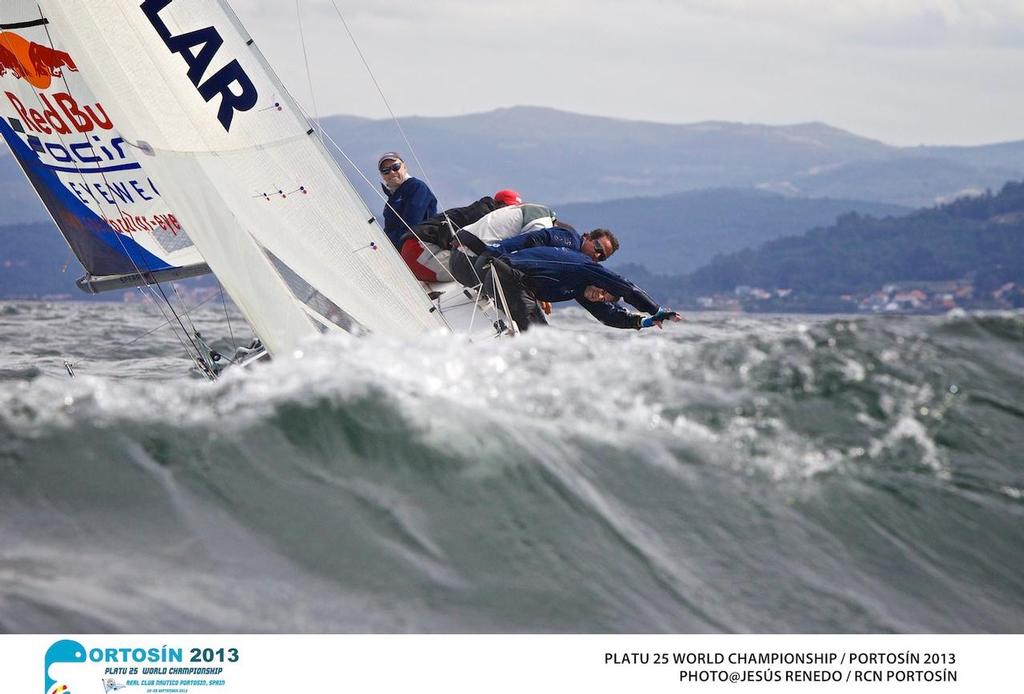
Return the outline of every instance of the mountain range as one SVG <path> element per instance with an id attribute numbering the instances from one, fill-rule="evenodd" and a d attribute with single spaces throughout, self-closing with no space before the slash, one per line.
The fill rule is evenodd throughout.
<path id="1" fill-rule="evenodd" d="M 820 123 L 781 126 L 720 122 L 673 125 L 575 114 L 540 107 L 513 107 L 484 113 L 447 117 L 408 117 L 401 120 L 404 136 L 393 121 L 344 116 L 325 117 L 322 122 L 327 133 L 345 154 L 331 150 L 373 211 L 381 208 L 375 164 L 381 151 L 403 151 L 414 174 L 429 181 L 443 207 L 459 206 L 502 188 L 515 188 L 529 200 L 554 204 L 616 200 L 714 188 L 762 189 L 792 197 L 832 197 L 917 207 L 933 205 L 966 192 L 998 189 L 1005 181 L 1024 177 L 1024 141 L 969 147 L 896 147 Z M 45 214 L 5 147 L 0 159 L 0 224 L 46 218 Z M 416 147 L 409 152 L 405 137 Z"/>
<path id="2" fill-rule="evenodd" d="M 779 126 L 717 122 L 677 125 L 639 122 L 573 114 L 543 108 L 519 107 L 450 118 L 404 118 L 403 132 L 417 145 L 414 156 L 406 154 L 414 174 L 423 169 L 442 206 L 458 206 L 501 188 L 516 188 L 528 200 L 548 203 L 582 231 L 597 227 L 613 228 L 624 243 L 613 264 L 634 264 L 656 274 L 682 275 L 708 263 L 718 254 L 726 254 L 830 224 L 847 211 L 879 218 L 906 214 L 911 207 L 930 206 L 972 190 L 998 189 L 1007 179 L 1024 178 L 1024 141 L 971 147 L 895 147 L 819 123 Z M 67 250 L 53 226 L 30 224 L 49 217 L 5 147 L 0 152 L 0 225 L 8 225 L 0 237 L 0 283 L 9 297 L 16 266 L 19 277 L 40 278 L 39 287 L 25 287 L 20 296 L 53 294 L 81 272 L 76 263 L 52 283 L 41 278 L 61 268 Z M 393 122 L 335 115 L 322 121 L 331 139 L 345 148 L 338 162 L 375 213 L 381 209 L 375 163 L 380 152 L 393 149 L 409 152 Z"/>
<path id="3" fill-rule="evenodd" d="M 792 196 L 849 198 L 917 207 L 932 205 L 965 192 L 999 188 L 1005 181 L 1024 176 L 1024 141 L 975 147 L 896 147 L 819 123 L 780 126 L 719 122 L 672 125 L 581 115 L 534 107 L 520 107 L 447 118 L 407 117 L 400 122 L 420 162 L 407 155 L 415 176 L 425 167 L 428 180 L 444 206 L 455 206 L 501 188 L 516 188 L 528 199 L 549 203 L 592 202 L 711 188 L 756 188 Z M 324 119 L 325 129 L 369 180 L 377 182 L 374 165 L 381 151 L 406 149 L 401 132 L 389 121 L 336 116 Z M 373 191 L 364 184 L 356 188 L 371 192 L 371 210 L 381 206 Z M 346 161 L 346 173 L 354 173 Z"/>
<path id="4" fill-rule="evenodd" d="M 777 194 L 754 190 L 719 189 L 678 193 L 656 198 L 638 198 L 556 206 L 559 218 L 571 223 L 582 232 L 599 227 L 612 228 L 622 242 L 621 249 L 609 262 L 615 268 L 632 262 L 658 274 L 679 275 L 697 269 L 721 254 L 756 246 L 768 241 L 831 223 L 840 215 L 851 211 L 880 217 L 905 213 L 909 209 L 893 205 L 852 200 L 787 198 Z M 69 255 L 67 245 L 49 221 L 0 226 L 0 297 L 70 294 L 81 299 L 72 281 L 82 274 L 81 268 Z"/>
<path id="5" fill-rule="evenodd" d="M 906 215 L 879 218 L 852 213 L 843 214 L 831 225 L 764 243 L 757 248 L 722 255 L 689 276 L 668 281 L 669 285 L 684 295 L 739 293 L 738 287 L 785 288 L 785 296 L 759 296 L 765 309 L 785 310 L 794 306 L 831 306 L 833 310 L 844 310 L 828 298 L 866 296 L 888 285 L 899 284 L 921 291 L 916 301 L 924 301 L 929 292 L 949 295 L 938 305 L 949 309 L 956 294 L 957 304 L 979 308 L 1024 307 L 1024 182 L 1007 182 L 998 193 L 959 199 L 945 205 L 918 210 Z"/>

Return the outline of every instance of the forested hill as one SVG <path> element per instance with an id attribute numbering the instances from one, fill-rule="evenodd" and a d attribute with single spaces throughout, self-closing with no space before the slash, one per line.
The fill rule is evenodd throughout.
<path id="1" fill-rule="evenodd" d="M 984 293 L 1010 282 L 1024 282 L 1024 182 L 1009 182 L 998 193 L 959 199 L 949 204 L 924 209 L 905 216 L 878 218 L 852 213 L 840 216 L 834 225 L 765 243 L 755 250 L 746 250 L 722 256 L 689 276 L 685 282 L 688 292 L 705 293 L 732 291 L 738 286 L 752 286 L 773 290 L 781 288 L 823 296 L 872 291 L 887 283 L 913 281 L 936 281 L 971 278 L 974 288 Z"/>
<path id="2" fill-rule="evenodd" d="M 715 255 L 755 246 L 768 240 L 803 231 L 832 221 L 840 214 L 850 211 L 880 215 L 905 213 L 908 208 L 866 201 L 792 198 L 762 191 L 744 190 L 713 190 L 680 193 L 654 198 L 641 198 L 557 206 L 559 216 L 583 231 L 598 227 L 614 229 L 623 241 L 622 249 L 615 257 L 615 264 L 637 263 L 654 272 L 669 272 L 678 277 L 708 263 Z M 52 223 L 0 225 L 0 298 L 66 296 L 76 299 L 86 298 L 74 285 L 74 279 L 82 275 L 83 271 Z M 101 297 L 110 300 L 120 300 L 124 292 L 115 292 Z"/>
<path id="3" fill-rule="evenodd" d="M 757 190 L 716 189 L 685 192 L 650 198 L 617 199 L 593 203 L 578 203 L 555 206 L 559 218 L 572 224 L 582 232 L 602 226 L 616 232 L 622 241 L 622 247 L 615 257 L 615 264 L 631 263 L 640 265 L 652 272 L 682 275 L 704 266 L 717 255 L 756 247 L 767 241 L 802 232 L 832 222 L 841 214 L 852 211 L 877 216 L 907 214 L 914 208 L 851 199 L 795 198 Z"/>

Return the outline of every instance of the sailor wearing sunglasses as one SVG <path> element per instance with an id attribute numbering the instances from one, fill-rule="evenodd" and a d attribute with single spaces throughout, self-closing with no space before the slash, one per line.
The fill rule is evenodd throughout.
<path id="1" fill-rule="evenodd" d="M 560 302 L 574 300 L 601 322 L 611 327 L 628 329 L 661 328 L 664 320 L 677 321 L 682 319 L 675 311 L 661 307 L 645 292 L 634 284 L 596 262 L 594 258 L 579 251 L 563 247 L 537 246 L 510 253 L 492 261 L 488 272 L 495 273 L 501 283 L 508 305 L 506 311 L 522 331 L 528 329 L 529 310 L 534 301 Z M 595 254 L 606 256 L 611 249 L 605 238 L 598 238 L 593 241 L 596 247 Z M 617 303 L 619 298 L 647 315 L 631 312 Z M 484 277 L 483 289 L 488 292 L 489 278 Z"/>
<path id="2" fill-rule="evenodd" d="M 606 229 L 596 229 L 581 236 L 569 225 L 557 222 L 558 226 L 537 229 L 510 237 L 487 245 L 467 228 L 460 230 L 456 236 L 457 241 L 473 254 L 474 258 L 463 264 L 473 263 L 472 267 L 468 270 L 452 262 L 453 277 L 467 286 L 476 286 L 490 258 L 503 256 L 529 248 L 542 247 L 559 247 L 579 251 L 592 260 L 602 262 L 619 249 L 619 241 L 612 232 Z M 550 304 L 545 309 L 545 313 L 550 313 Z"/>
<path id="3" fill-rule="evenodd" d="M 378 167 L 382 182 L 382 187 L 388 198 L 383 213 L 385 233 L 395 246 L 399 247 L 402 236 L 412 227 L 437 214 L 437 202 L 436 198 L 426 183 L 410 175 L 402 158 L 397 152 L 386 152 L 379 158 Z"/>
<path id="4" fill-rule="evenodd" d="M 594 261 L 603 262 L 619 248 L 618 238 L 608 229 L 596 229 L 581 236 L 572 228 L 565 226 L 536 230 L 518 235 L 501 241 L 488 247 L 498 255 L 505 255 L 529 248 L 546 246 L 551 247 L 561 247 L 579 251 Z"/>

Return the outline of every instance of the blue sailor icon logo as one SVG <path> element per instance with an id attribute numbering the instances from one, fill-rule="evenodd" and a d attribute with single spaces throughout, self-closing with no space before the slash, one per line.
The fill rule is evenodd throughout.
<path id="1" fill-rule="evenodd" d="M 64 639 L 53 643 L 46 652 L 44 663 L 44 673 L 45 681 L 44 694 L 71 694 L 67 685 L 58 682 L 50 676 L 50 665 L 57 663 L 81 663 L 86 661 L 86 649 L 79 642 Z"/>

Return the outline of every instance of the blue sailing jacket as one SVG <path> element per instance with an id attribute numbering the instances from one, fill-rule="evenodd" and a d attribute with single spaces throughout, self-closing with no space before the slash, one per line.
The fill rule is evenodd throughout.
<path id="1" fill-rule="evenodd" d="M 410 227 L 417 225 L 437 214 L 437 200 L 426 183 L 414 177 L 409 177 L 392 193 L 382 186 L 388 198 L 383 214 L 385 232 L 396 248 L 400 247 L 401 239 Z"/>
<path id="2" fill-rule="evenodd" d="M 544 246 L 553 247 L 561 247 L 581 251 L 582 237 L 574 230 L 562 228 L 544 228 L 516 235 L 495 244 L 497 254 L 502 255 L 519 251 L 528 248 Z"/>
<path id="3" fill-rule="evenodd" d="M 584 294 L 586 287 L 592 285 L 605 290 L 641 311 L 652 314 L 659 310 L 659 305 L 644 291 L 624 278 L 600 265 L 579 251 L 561 247 L 532 247 L 504 255 L 501 259 L 515 270 L 523 274 L 523 283 L 536 299 L 551 302 L 574 300 L 603 323 L 612 327 L 627 328 L 639 328 L 640 317 L 617 304 L 587 301 Z"/>

